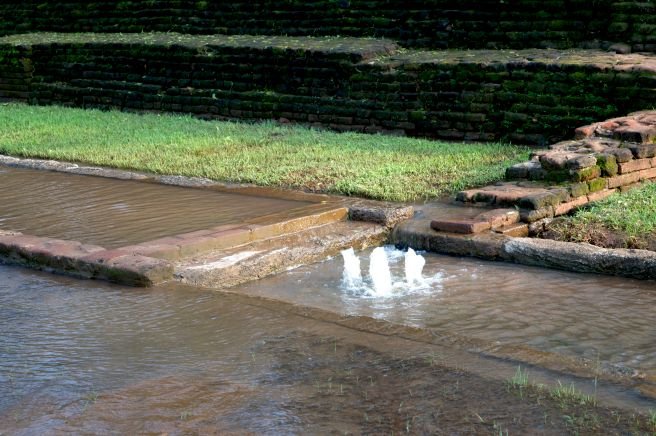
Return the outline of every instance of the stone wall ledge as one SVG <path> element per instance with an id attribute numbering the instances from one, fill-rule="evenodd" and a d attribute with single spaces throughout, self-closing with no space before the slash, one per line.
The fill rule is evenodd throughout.
<path id="1" fill-rule="evenodd" d="M 656 253 L 648 250 L 622 249 L 606 249 L 587 244 L 521 237 L 512 237 L 493 232 L 468 235 L 432 231 L 426 224 L 415 221 L 400 224 L 395 230 L 392 236 L 392 242 L 401 246 L 443 254 L 474 257 L 489 260 L 500 260 L 524 265 L 550 268 L 573 272 L 603 274 L 645 280 L 656 280 Z"/>

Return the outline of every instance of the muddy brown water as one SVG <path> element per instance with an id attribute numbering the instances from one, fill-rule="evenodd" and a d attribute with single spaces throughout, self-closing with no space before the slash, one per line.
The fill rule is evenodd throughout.
<path id="1" fill-rule="evenodd" d="M 157 184 L 7 167 L 0 167 L 0 229 L 19 231 L 27 234 L 80 241 L 109 248 L 124 246 L 173 235 L 212 227 L 223 224 L 239 223 L 246 219 L 281 212 L 311 204 L 304 202 L 262 197 L 248 196 L 203 189 L 193 189 Z"/>
<path id="2" fill-rule="evenodd" d="M 515 371 L 515 363 L 487 359 L 466 352 L 350 329 L 314 319 L 306 310 L 301 317 L 260 299 L 172 285 L 146 290 L 128 288 L 90 281 L 83 281 L 0 265 L 0 434 L 250 434 L 401 433 L 498 434 L 499 425 L 519 434 L 563 434 L 568 428 L 560 408 L 533 402 L 508 391 L 504 381 Z M 632 392 L 614 389 L 603 396 L 601 385 L 598 398 L 608 400 L 619 398 L 620 405 L 648 410 L 654 403 L 637 402 Z M 538 368 L 531 369 L 531 378 L 540 381 Z M 567 383 L 565 374 L 557 377 Z"/>
<path id="3" fill-rule="evenodd" d="M 310 310 L 288 311 L 259 296 L 319 309 L 338 315 L 363 315 L 401 325 L 430 328 L 439 335 L 458 335 L 509 344 L 519 344 L 574 357 L 582 357 L 625 370 L 656 370 L 655 312 L 656 285 L 650 282 L 569 273 L 428 254 L 424 274 L 431 286 L 398 292 L 391 298 L 370 298 L 342 286 L 343 263 L 339 257 L 235 288 L 236 296 L 172 284 L 144 290 L 78 280 L 0 265 L 0 434 L 139 433 L 169 434 L 250 432 L 257 434 L 347 432 L 396 433 L 419 427 L 425 433 L 448 429 L 463 433 L 498 432 L 492 421 L 518 425 L 517 432 L 562 433 L 557 422 L 549 427 L 546 412 L 510 396 L 501 381 L 513 374 L 517 364 L 482 357 L 459 350 L 366 332 L 366 322 L 352 329 L 320 320 Z M 223 202 L 224 193 L 18 169 L 1 169 L 0 228 L 115 246 L 191 230 L 301 205 L 296 202 L 238 197 L 235 204 Z M 629 389 L 599 386 L 599 397 L 626 407 L 656 408 L 652 400 L 639 398 Z M 391 251 L 393 278 L 402 281 L 401 253 Z M 139 220 L 123 217 L 125 198 L 131 199 Z M 457 370 L 433 366 L 433 361 L 451 363 Z M 553 382 L 536 367 L 531 376 Z M 363 271 L 367 271 L 367 252 L 361 252 Z"/>

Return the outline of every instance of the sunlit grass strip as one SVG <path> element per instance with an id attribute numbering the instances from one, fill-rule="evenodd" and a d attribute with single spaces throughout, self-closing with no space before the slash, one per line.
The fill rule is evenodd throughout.
<path id="1" fill-rule="evenodd" d="M 624 232 L 628 237 L 642 237 L 654 234 L 656 230 L 656 183 L 648 183 L 643 186 L 632 190 L 621 195 L 616 194 L 598 202 L 594 203 L 587 208 L 576 213 L 571 221 L 575 226 L 586 227 L 597 224 L 612 230 Z"/>
<path id="2" fill-rule="evenodd" d="M 413 201 L 436 197 L 461 189 L 501 179 L 507 166 L 527 159 L 529 149 L 500 143 L 479 144 L 442 142 L 411 138 L 351 133 L 338 133 L 296 126 L 281 125 L 272 122 L 256 123 L 204 121 L 187 116 L 146 114 L 142 115 L 114 111 L 108 112 L 57 107 L 41 107 L 16 104 L 0 105 L 0 153 L 26 157 L 49 158 L 158 173 L 205 177 L 217 180 L 349 195 L 396 201 Z"/>

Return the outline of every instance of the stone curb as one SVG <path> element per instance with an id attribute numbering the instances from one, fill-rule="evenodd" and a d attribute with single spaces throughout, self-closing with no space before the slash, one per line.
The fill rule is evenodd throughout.
<path id="1" fill-rule="evenodd" d="M 393 233 L 391 241 L 395 244 L 442 254 L 475 257 L 488 260 L 501 260 L 518 264 L 550 268 L 574 272 L 602 274 L 646 280 L 656 279 L 656 253 L 646 250 L 624 249 L 606 249 L 587 244 L 540 239 L 507 236 L 496 233 L 484 233 L 465 235 L 434 231 L 426 226 L 421 226 L 404 223 L 398 226 Z"/>
<path id="2" fill-rule="evenodd" d="M 25 235 L 15 232 L 0 232 L 0 262 L 89 279 L 100 279 L 124 285 L 139 287 L 146 287 L 173 279 L 173 267 L 169 262 L 159 259 L 133 254 L 127 254 L 118 250 L 105 250 L 102 246 L 88 245 L 75 241 L 62 240 Z"/>

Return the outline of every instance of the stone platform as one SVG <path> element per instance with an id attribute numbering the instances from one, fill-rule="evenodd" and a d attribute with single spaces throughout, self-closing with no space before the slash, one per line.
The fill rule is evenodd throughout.
<path id="1" fill-rule="evenodd" d="M 230 186 L 208 180 L 173 176 L 158 176 L 119 170 L 80 166 L 70 163 L 0 156 L 0 164 L 21 167 L 132 180 L 148 183 L 172 184 L 193 189 L 214 189 L 249 195 L 265 195 L 288 199 L 302 200 L 311 204 L 283 212 L 247 219 L 243 221 L 166 237 L 112 249 L 80 242 L 28 235 L 10 231 L 0 231 L 0 262 L 28 267 L 83 278 L 105 280 L 131 286 L 148 286 L 176 279 L 208 287 L 223 288 L 278 272 L 304 263 L 317 261 L 352 246 L 361 247 L 380 244 L 386 240 L 392 227 L 397 223 L 412 216 L 413 207 L 379 202 L 294 192 L 278 191 L 252 186 Z"/>

